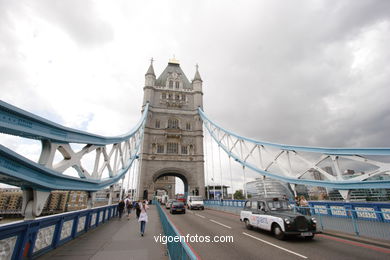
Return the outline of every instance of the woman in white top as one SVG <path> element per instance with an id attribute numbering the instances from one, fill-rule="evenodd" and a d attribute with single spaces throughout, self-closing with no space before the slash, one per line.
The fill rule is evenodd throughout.
<path id="1" fill-rule="evenodd" d="M 148 221 L 147 210 L 149 208 L 145 201 L 144 202 L 140 202 L 139 204 L 141 212 L 138 220 L 140 223 L 140 228 L 141 236 L 145 235 L 144 234 L 146 223 Z"/>

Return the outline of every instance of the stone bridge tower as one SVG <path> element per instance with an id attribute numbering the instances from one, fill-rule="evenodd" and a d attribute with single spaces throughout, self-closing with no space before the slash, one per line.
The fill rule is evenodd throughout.
<path id="1" fill-rule="evenodd" d="M 152 60 L 145 77 L 143 108 L 149 101 L 149 111 L 145 129 L 140 168 L 140 177 L 138 187 L 138 198 L 152 199 L 157 189 L 166 190 L 171 199 L 175 195 L 174 177 L 178 177 L 184 182 L 184 190 L 186 194 L 204 196 L 205 192 L 202 120 L 198 114 L 197 107 L 203 108 L 203 101 L 202 82 L 197 65 L 194 79 L 190 82 L 182 70 L 179 63 L 176 59 L 171 59 L 165 69 L 157 79 L 155 74 Z"/>

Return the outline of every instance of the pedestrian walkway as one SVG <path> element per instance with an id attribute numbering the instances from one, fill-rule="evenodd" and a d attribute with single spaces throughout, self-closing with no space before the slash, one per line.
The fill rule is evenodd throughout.
<path id="1" fill-rule="evenodd" d="M 135 211 L 132 211 L 130 219 L 128 221 L 125 214 L 120 221 L 116 218 L 88 232 L 56 249 L 42 256 L 37 259 L 52 259 L 57 260 L 61 259 L 82 260 L 87 259 L 100 260 L 118 260 L 122 259 L 131 260 L 148 259 L 167 260 L 168 258 L 166 251 L 166 247 L 160 243 L 156 243 L 153 237 L 155 235 L 163 234 L 162 228 L 156 207 L 151 204 L 148 213 L 149 220 L 146 226 L 146 230 L 143 237 L 140 236 L 140 227 L 135 215 Z"/>

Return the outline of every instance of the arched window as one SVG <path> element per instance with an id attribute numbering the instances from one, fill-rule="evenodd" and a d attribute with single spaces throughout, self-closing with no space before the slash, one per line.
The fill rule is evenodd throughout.
<path id="1" fill-rule="evenodd" d="M 188 147 L 184 145 L 182 145 L 181 148 L 181 154 L 188 154 Z"/>
<path id="2" fill-rule="evenodd" d="M 173 81 L 171 79 L 169 82 L 169 88 L 172 89 L 173 87 Z"/>
<path id="3" fill-rule="evenodd" d="M 164 145 L 162 144 L 157 144 L 157 153 L 164 153 Z"/>
<path id="4" fill-rule="evenodd" d="M 168 122 L 168 128 L 173 128 L 178 129 L 179 127 L 179 123 L 177 119 L 169 119 Z"/>
<path id="5" fill-rule="evenodd" d="M 180 85 L 180 82 L 176 81 L 175 84 L 176 89 L 179 89 Z"/>
<path id="6" fill-rule="evenodd" d="M 167 143 L 167 153 L 170 154 L 177 154 L 178 152 L 178 143 Z"/>

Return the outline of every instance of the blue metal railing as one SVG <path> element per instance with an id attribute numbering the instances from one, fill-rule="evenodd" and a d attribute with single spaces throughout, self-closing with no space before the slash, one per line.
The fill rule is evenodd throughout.
<path id="1" fill-rule="evenodd" d="M 194 252 L 191 249 L 187 243 L 181 239 L 177 242 L 174 241 L 174 238 L 181 237 L 180 233 L 169 219 L 165 213 L 162 209 L 159 203 L 155 203 L 158 211 L 164 232 L 165 236 L 168 238 L 167 247 L 169 254 L 170 259 L 178 260 L 180 259 L 184 260 L 185 259 L 192 259 L 190 260 L 198 259 Z"/>
<path id="2" fill-rule="evenodd" d="M 107 206 L 59 214 L 38 218 L 34 220 L 13 222 L 9 224 L 0 225 L 0 250 L 2 254 L 1 259 L 11 259 L 34 258 L 46 253 L 84 233 L 108 221 L 112 218 L 117 215 L 117 205 Z"/>

